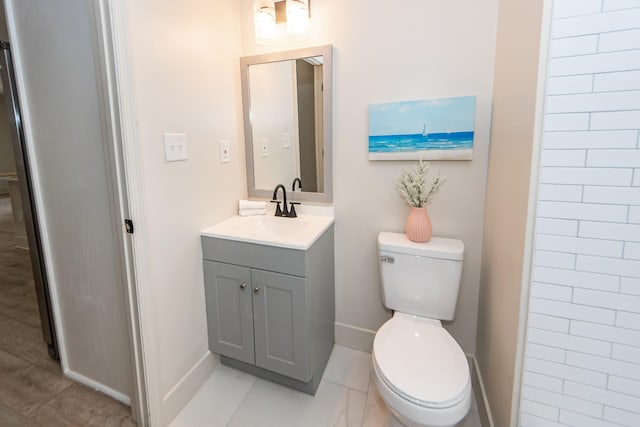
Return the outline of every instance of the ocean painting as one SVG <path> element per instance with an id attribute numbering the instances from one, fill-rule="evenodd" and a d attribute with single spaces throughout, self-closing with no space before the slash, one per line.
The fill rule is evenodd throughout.
<path id="1" fill-rule="evenodd" d="M 369 105 L 369 160 L 471 160 L 473 152 L 476 96 L 466 96 L 429 100 L 377 104 Z"/>

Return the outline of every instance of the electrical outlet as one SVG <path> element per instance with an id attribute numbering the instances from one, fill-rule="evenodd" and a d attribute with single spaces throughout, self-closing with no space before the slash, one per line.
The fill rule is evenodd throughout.
<path id="1" fill-rule="evenodd" d="M 165 160 L 167 162 L 179 161 L 188 159 L 187 149 L 186 134 L 180 133 L 163 133 L 164 148 Z"/>
<path id="2" fill-rule="evenodd" d="M 231 157 L 229 141 L 224 140 L 220 140 L 220 159 L 221 163 L 227 163 L 231 161 Z"/>
<path id="3" fill-rule="evenodd" d="M 267 138 L 262 138 L 261 141 L 261 157 L 268 157 L 269 155 L 269 142 Z"/>

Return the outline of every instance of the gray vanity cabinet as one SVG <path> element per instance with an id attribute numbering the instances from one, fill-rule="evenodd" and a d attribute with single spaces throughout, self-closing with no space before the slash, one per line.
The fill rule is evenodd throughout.
<path id="1" fill-rule="evenodd" d="M 306 382 L 310 380 L 309 359 L 307 351 L 308 345 L 308 335 L 305 327 L 307 323 L 306 296 L 306 279 L 298 277 L 260 270 L 252 270 L 252 282 L 254 286 L 253 302 L 255 343 L 255 359 L 256 366 Z"/>
<path id="2" fill-rule="evenodd" d="M 253 364 L 255 360 L 254 353 L 254 330 L 252 300 L 251 273 L 249 268 L 228 264 L 209 261 L 204 260 L 204 265 L 206 304 L 208 309 L 215 313 L 216 317 L 214 321 L 210 321 L 208 330 L 210 347 L 214 352 L 225 355 L 244 362 Z"/>
<path id="3" fill-rule="evenodd" d="M 306 250 L 288 249 L 206 236 L 202 236 L 209 345 L 212 352 L 220 354 L 222 363 L 310 394 L 315 394 L 334 344 L 334 324 L 335 320 L 333 226 L 331 226 Z"/>
<path id="4" fill-rule="evenodd" d="M 307 350 L 306 315 L 306 279 L 304 278 L 229 264 L 204 260 L 206 302 L 209 313 L 209 341 L 211 350 L 222 355 L 306 382 L 310 380 L 310 375 Z"/>

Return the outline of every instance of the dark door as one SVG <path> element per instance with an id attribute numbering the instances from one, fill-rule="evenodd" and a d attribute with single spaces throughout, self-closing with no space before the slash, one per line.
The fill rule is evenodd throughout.
<path id="1" fill-rule="evenodd" d="M 44 262 L 40 232 L 33 195 L 33 188 L 31 172 L 22 124 L 21 112 L 18 97 L 11 53 L 10 44 L 5 41 L 0 41 L 0 74 L 4 91 L 4 98 L 6 105 L 18 180 L 31 261 L 42 328 L 43 337 L 48 346 L 49 355 L 55 359 L 59 357 L 49 290 Z"/>

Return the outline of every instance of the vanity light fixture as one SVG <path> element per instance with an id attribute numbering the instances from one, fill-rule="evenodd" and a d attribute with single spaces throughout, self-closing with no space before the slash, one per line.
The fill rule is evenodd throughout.
<path id="1" fill-rule="evenodd" d="M 292 35 L 300 35 L 305 33 L 309 27 L 309 0 L 286 0 L 286 10 L 287 32 Z"/>
<path id="2" fill-rule="evenodd" d="M 276 12 L 274 0 L 254 0 L 253 6 L 254 12 L 254 22 L 256 42 L 259 44 L 264 45 L 269 44 L 275 40 L 276 32 Z"/>
<path id="3" fill-rule="evenodd" d="M 299 36 L 305 34 L 309 27 L 310 15 L 309 0 L 254 0 L 254 21 L 256 41 L 258 44 L 265 45 L 272 43 L 276 39 L 277 29 L 277 24 L 286 24 L 287 33 L 293 36 Z"/>

